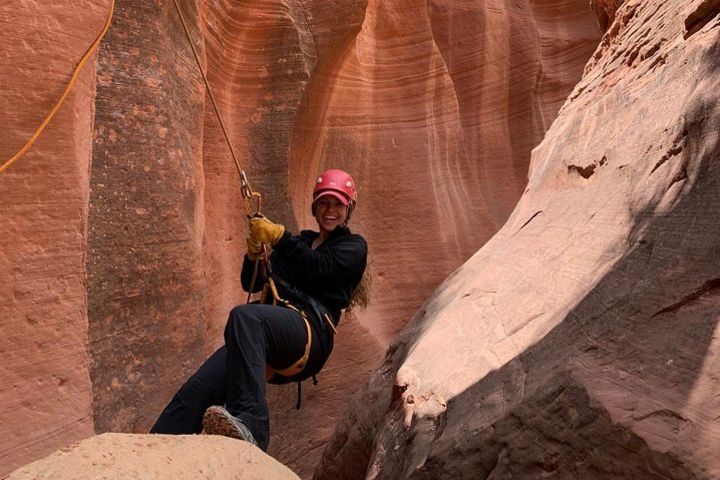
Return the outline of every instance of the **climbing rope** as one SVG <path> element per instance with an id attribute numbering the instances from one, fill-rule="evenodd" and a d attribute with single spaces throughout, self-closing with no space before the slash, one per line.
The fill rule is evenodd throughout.
<path id="1" fill-rule="evenodd" d="M 95 40 L 90 46 L 76 66 L 68 84 L 57 102 L 26 143 L 18 152 L 0 166 L 0 175 L 28 151 L 57 112 L 73 87 L 76 80 L 85 63 L 96 49 L 110 27 L 115 5 L 115 0 L 111 0 L 110 10 L 104 26 L 102 30 Z"/>
<path id="2" fill-rule="evenodd" d="M 183 15 L 179 6 L 177 0 L 173 0 L 174 5 L 182 25 L 184 31 L 203 79 L 212 104 L 228 147 L 235 165 L 240 175 L 246 179 L 245 175 L 240 165 L 231 142 L 214 96 L 208 80 L 201 63 L 197 52 L 193 43 Z"/>
<path id="3" fill-rule="evenodd" d="M 240 165 L 221 114 L 218 105 L 194 44 L 185 20 L 177 0 L 172 0 L 199 70 L 202 77 L 219 123 L 225 140 L 241 180 L 241 191 L 246 210 L 249 218 L 261 214 L 262 196 L 251 188 L 246 175 Z M 268 289 L 273 297 L 273 304 L 286 303 L 279 295 L 272 277 L 272 271 L 267 246 L 263 244 L 261 257 L 255 261 L 247 302 L 249 303 L 258 276 L 259 264 L 262 263 L 262 270 L 266 281 L 262 296 L 263 300 Z"/>

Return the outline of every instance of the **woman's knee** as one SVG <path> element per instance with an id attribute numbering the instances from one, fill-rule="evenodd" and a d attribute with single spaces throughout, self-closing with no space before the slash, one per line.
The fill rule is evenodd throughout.
<path id="1" fill-rule="evenodd" d="M 234 336 L 238 333 L 242 335 L 252 333 L 261 328 L 261 323 L 259 315 L 255 312 L 256 306 L 247 304 L 234 307 L 230 312 L 225 330 L 225 336 L 227 341 L 228 334 Z"/>
<path id="2" fill-rule="evenodd" d="M 230 310 L 229 319 L 238 318 L 242 318 L 246 316 L 246 312 L 248 305 L 244 304 L 240 305 L 238 305 L 234 307 Z"/>
<path id="3" fill-rule="evenodd" d="M 228 318 L 227 327 L 235 326 L 237 324 L 241 322 L 247 322 L 250 317 L 247 307 L 249 305 L 239 305 L 231 309 L 230 313 Z"/>

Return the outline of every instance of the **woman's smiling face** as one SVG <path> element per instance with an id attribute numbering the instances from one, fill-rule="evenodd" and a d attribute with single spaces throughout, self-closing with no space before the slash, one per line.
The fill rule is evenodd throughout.
<path id="1" fill-rule="evenodd" d="M 346 205 L 337 198 L 331 195 L 323 195 L 315 201 L 315 217 L 319 227 L 321 234 L 326 235 L 333 231 L 337 226 L 341 226 L 345 224 L 347 217 L 347 213 L 348 209 Z"/>

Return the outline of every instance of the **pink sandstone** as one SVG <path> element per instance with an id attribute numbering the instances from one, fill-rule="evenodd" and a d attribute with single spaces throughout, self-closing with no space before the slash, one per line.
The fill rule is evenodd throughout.
<path id="1" fill-rule="evenodd" d="M 74 89 L 53 121 L 25 157 L 0 176 L 0 333 L 0 404 L 0 475 L 17 466 L 49 453 L 64 444 L 91 435 L 94 429 L 88 352 L 87 281 L 85 269 L 92 132 L 96 76 L 94 61 L 90 61 L 79 77 Z M 0 159 L 4 162 L 22 147 L 62 93 L 74 67 L 103 27 L 109 4 L 107 0 L 78 0 L 70 10 L 64 4 L 48 5 L 44 2 L 4 2 L 0 6 L 2 54 L 0 60 L 0 117 L 3 130 L 0 145 Z"/>
<path id="2" fill-rule="evenodd" d="M 620 6 L 599 47 L 541 144 L 533 152 L 527 189 L 504 227 L 481 249 L 443 282 L 392 344 L 383 363 L 349 405 L 315 474 L 316 479 L 345 478 L 456 478 L 711 479 L 720 477 L 720 425 L 717 421 L 720 354 L 717 327 L 720 316 L 718 261 L 720 179 L 720 1 L 679 2 L 627 0 Z"/>
<path id="3" fill-rule="evenodd" d="M 60 450 L 52 455 L 16 470 L 6 480 L 98 479 L 113 479 L 195 480 L 199 478 L 209 480 L 299 480 L 298 476 L 257 448 L 245 442 L 220 436 L 193 435 L 170 436 L 166 435 L 139 435 L 108 433 L 89 438 Z"/>

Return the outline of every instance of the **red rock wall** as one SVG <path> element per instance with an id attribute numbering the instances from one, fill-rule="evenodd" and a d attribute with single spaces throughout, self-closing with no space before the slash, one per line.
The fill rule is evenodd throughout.
<path id="1" fill-rule="evenodd" d="M 353 379 L 362 378 L 432 289 L 494 233 L 507 217 L 525 185 L 529 151 L 540 140 L 600 38 L 594 18 L 586 2 L 568 2 L 559 7 L 553 2 L 529 2 L 510 6 L 503 2 L 482 4 L 463 2 L 369 2 L 359 32 L 331 50 L 319 49 L 318 60 L 294 126 L 290 165 L 291 190 L 297 219 L 310 226 L 306 203 L 315 173 L 334 164 L 354 172 L 359 184 L 360 205 L 353 222 L 369 239 L 374 285 L 373 305 L 342 333 L 332 362 L 320 377 L 321 385 L 304 389 L 317 394 L 306 402 L 306 409 L 321 403 L 322 408 L 296 414 L 287 398 L 275 406 L 285 434 L 272 441 L 271 450 L 299 456 L 298 441 L 309 424 L 324 429 L 335 423 L 349 393 L 358 387 L 358 381 L 348 381 L 348 370 Z M 319 443 L 316 439 L 307 445 L 307 453 L 291 464 L 304 476 L 315 460 Z M 316 25 L 310 15 L 311 31 L 325 31 L 327 27 Z M 349 383 L 348 389 L 333 390 L 338 382 Z"/>
<path id="2" fill-rule="evenodd" d="M 361 205 L 356 219 L 371 241 L 377 292 L 396 292 L 391 295 L 377 295 L 366 321 L 381 345 L 387 345 L 426 296 L 451 271 L 485 242 L 508 216 L 525 185 L 529 151 L 537 143 L 577 79 L 598 38 L 595 21 L 585 2 L 568 2 L 554 9 L 546 2 L 524 2 L 520 4 L 452 2 L 403 2 L 369 2 L 361 30 L 340 58 L 330 65 L 319 65 L 298 123 L 291 156 L 291 178 L 298 197 L 308 196 L 313 173 L 334 163 L 354 171 L 359 178 Z"/>
<path id="3" fill-rule="evenodd" d="M 360 184 L 360 204 L 352 224 L 369 239 L 375 288 L 372 308 L 343 322 L 333 358 L 316 385 L 304 388 L 304 409 L 295 412 L 293 388 L 270 387 L 273 433 L 270 453 L 308 478 L 347 400 L 426 296 L 495 232 L 511 212 L 524 187 L 530 151 L 543 136 L 600 38 L 594 17 L 585 0 L 508 2 L 418 1 L 382 2 L 373 0 L 238 2 L 224 0 L 213 2 L 180 2 L 240 163 L 265 198 L 265 213 L 295 230 L 314 226 L 307 205 L 316 172 L 334 165 L 351 171 Z M 72 134 L 59 123 L 64 140 L 81 160 L 89 151 L 89 128 L 94 130 L 91 171 L 86 157 L 84 175 L 66 175 L 78 198 L 70 221 L 58 217 L 62 229 L 88 227 L 88 235 L 54 257 L 32 257 L 52 267 L 35 275 L 38 282 L 69 270 L 64 263 L 71 257 L 78 271 L 76 307 L 78 336 L 88 330 L 90 361 L 78 361 L 77 368 L 90 373 L 95 431 L 144 431 L 184 379 L 222 340 L 221 333 L 229 308 L 245 300 L 237 281 L 244 246 L 245 224 L 237 174 L 172 2 L 131 0 L 118 3 L 114 23 L 99 52 L 94 122 L 74 122 Z M 18 236 L 34 236 L 45 252 L 41 224 L 18 227 Z M 13 326 L 35 302 L 32 298 L 10 315 Z M 101 25 L 104 3 L 87 10 L 88 18 Z M 76 437 L 71 431 L 46 440 L 57 447 Z M 26 378 L 20 363 L 12 375 Z M 89 414 L 87 382 L 84 407 Z M 84 98 L 90 108 L 93 89 Z M 8 215 L 19 220 L 20 209 Z"/>
<path id="4" fill-rule="evenodd" d="M 74 89 L 54 119 L 28 153 L 0 177 L 0 333 L 0 404 L 0 477 L 17 466 L 44 455 L 67 443 L 92 434 L 93 418 L 87 347 L 86 239 L 95 85 L 95 61 L 91 59 L 79 77 Z M 62 93 L 76 64 L 102 28 L 108 11 L 108 0 L 80 0 L 70 10 L 64 5 L 42 5 L 31 2 L 5 2 L 0 6 L 2 54 L 0 58 L 0 116 L 3 132 L 0 142 L 0 161 L 4 162 L 22 147 Z"/>
<path id="5" fill-rule="evenodd" d="M 717 411 L 718 321 L 718 238 L 720 130 L 720 28 L 717 2 L 627 1 L 621 6 L 586 71 L 539 146 L 533 151 L 528 188 L 507 223 L 491 240 L 438 288 L 389 349 L 385 360 L 348 407 L 314 477 L 319 478 L 581 478 L 585 479 L 638 478 L 712 479 L 720 475 Z"/>
<path id="6" fill-rule="evenodd" d="M 111 28 L 100 51 L 91 186 L 87 256 L 90 349 L 96 431 L 141 431 L 151 426 L 160 405 L 203 355 L 205 324 L 203 303 L 207 286 L 202 274 L 203 206 L 202 138 L 203 132 L 204 87 L 172 3 L 139 1 L 119 2 Z M 197 7 L 189 2 L 183 2 L 190 27 L 197 27 Z"/>

